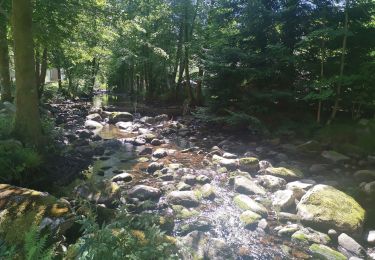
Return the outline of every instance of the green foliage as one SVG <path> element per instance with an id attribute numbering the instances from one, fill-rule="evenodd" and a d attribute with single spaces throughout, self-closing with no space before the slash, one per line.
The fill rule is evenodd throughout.
<path id="1" fill-rule="evenodd" d="M 25 259 L 30 260 L 36 259 L 45 260 L 49 260 L 53 259 L 56 254 L 54 245 L 49 247 L 47 246 L 49 237 L 48 235 L 41 235 L 41 234 L 38 227 L 34 225 L 30 229 L 26 234 L 25 239 L 24 247 L 24 251 Z"/>
<path id="2" fill-rule="evenodd" d="M 68 258 L 83 259 L 173 259 L 177 259 L 174 247 L 157 225 L 157 217 L 153 215 L 130 215 L 123 209 L 111 223 L 101 226 L 95 221 L 95 217 L 91 214 L 83 219 L 79 222 L 82 226 L 83 234 L 76 244 L 72 245 L 68 251 Z"/>
<path id="3" fill-rule="evenodd" d="M 13 123 L 13 117 L 5 115 L 0 114 L 0 140 L 2 139 L 9 138 L 11 134 Z"/>

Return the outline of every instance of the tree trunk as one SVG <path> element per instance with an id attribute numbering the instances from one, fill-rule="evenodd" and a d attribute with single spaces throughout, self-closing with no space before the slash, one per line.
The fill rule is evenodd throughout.
<path id="1" fill-rule="evenodd" d="M 39 97 L 40 99 L 44 91 L 45 80 L 48 66 L 48 52 L 47 48 L 44 48 L 43 51 L 41 66 L 40 73 L 38 81 L 38 91 Z"/>
<path id="2" fill-rule="evenodd" d="M 34 48 L 32 30 L 32 7 L 31 0 L 13 0 L 12 16 L 13 22 L 13 32 L 15 59 L 16 83 L 16 109 L 14 128 L 14 133 L 16 137 L 23 142 L 37 147 L 41 147 L 42 141 L 42 132 L 38 103 L 38 92 L 36 84 L 35 71 Z"/>
<path id="3" fill-rule="evenodd" d="M 62 90 L 62 77 L 61 68 L 59 67 L 57 68 L 58 82 L 58 87 L 60 93 Z"/>
<path id="4" fill-rule="evenodd" d="M 9 53 L 7 37 L 7 19 L 5 15 L 0 12 L 0 78 L 1 96 L 1 100 L 4 101 L 12 101 L 11 90 L 11 86 L 9 66 Z"/>
<path id="5" fill-rule="evenodd" d="M 322 42 L 321 55 L 320 74 L 321 82 L 324 78 L 324 71 L 325 53 L 325 42 L 323 38 Z M 317 118 L 317 123 L 320 124 L 321 120 L 322 101 L 320 98 L 318 103 Z M 319 93 L 321 96 L 322 92 L 322 87 L 320 84 L 319 89 Z"/>
<path id="6" fill-rule="evenodd" d="M 198 79 L 196 89 L 196 102 L 199 106 L 203 105 L 202 85 L 203 81 L 204 72 L 202 67 L 199 67 L 198 75 Z"/>
<path id="7" fill-rule="evenodd" d="M 344 35 L 343 40 L 341 57 L 339 81 L 337 87 L 335 102 L 333 107 L 331 116 L 328 122 L 326 123 L 329 125 L 335 119 L 337 112 L 339 108 L 339 102 L 341 95 L 341 91 L 343 80 L 344 71 L 345 63 L 345 56 L 347 43 L 348 29 L 348 16 L 349 0 L 345 0 L 345 14 L 344 31 Z"/>
<path id="8" fill-rule="evenodd" d="M 96 80 L 96 66 L 97 68 L 96 62 L 96 58 L 94 57 L 92 61 L 91 68 L 91 83 L 89 91 L 89 96 L 93 96 L 94 89 Z"/>

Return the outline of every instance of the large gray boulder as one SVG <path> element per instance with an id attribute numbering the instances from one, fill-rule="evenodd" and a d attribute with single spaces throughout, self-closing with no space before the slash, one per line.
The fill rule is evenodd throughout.
<path id="1" fill-rule="evenodd" d="M 331 228 L 341 232 L 347 232 L 351 234 L 359 234 L 362 232 L 365 216 L 365 210 L 350 196 L 341 191 L 338 190 L 331 186 L 325 185 L 317 185 L 308 191 L 297 205 L 297 210 L 302 222 L 318 229 L 326 231 Z"/>
<path id="2" fill-rule="evenodd" d="M 234 189 L 238 192 L 244 194 L 250 194 L 248 195 L 255 194 L 264 195 L 266 194 L 266 190 L 264 188 L 257 184 L 253 181 L 243 176 L 236 176 L 234 180 Z"/>
<path id="3" fill-rule="evenodd" d="M 156 199 L 160 197 L 161 193 L 162 192 L 158 189 L 150 186 L 142 185 L 136 185 L 128 192 L 128 196 L 132 198 L 136 198 L 140 200 L 145 200 Z"/>

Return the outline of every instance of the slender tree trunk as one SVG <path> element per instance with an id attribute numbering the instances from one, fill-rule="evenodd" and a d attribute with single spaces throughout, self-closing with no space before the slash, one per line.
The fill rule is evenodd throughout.
<path id="1" fill-rule="evenodd" d="M 59 66 L 57 69 L 58 83 L 58 87 L 60 93 L 62 90 L 62 76 L 61 69 Z"/>
<path id="2" fill-rule="evenodd" d="M 44 48 L 43 51 L 41 66 L 41 68 L 38 83 L 38 87 L 39 93 L 38 91 L 39 97 L 40 99 L 44 91 L 45 80 L 48 66 L 48 52 L 47 48 Z"/>
<path id="3" fill-rule="evenodd" d="M 325 42 L 323 38 L 322 43 L 321 53 L 320 76 L 322 82 L 324 78 L 324 71 L 325 53 Z M 317 118 L 317 123 L 319 124 L 321 121 L 321 115 L 322 105 L 322 101 L 320 98 L 318 103 Z M 320 84 L 319 89 L 319 93 L 321 96 L 322 92 L 322 87 Z"/>
<path id="4" fill-rule="evenodd" d="M 40 53 L 38 48 L 35 48 L 35 76 L 36 84 L 37 88 L 39 86 L 40 72 Z"/>
<path id="5" fill-rule="evenodd" d="M 93 95 L 96 79 L 96 58 L 94 57 L 92 61 L 91 68 L 91 83 L 89 91 L 89 96 L 92 96 Z"/>
<path id="6" fill-rule="evenodd" d="M 192 33 L 193 25 L 191 27 L 189 31 L 189 24 L 187 20 L 188 18 L 188 11 L 186 6 L 185 13 L 185 38 L 184 43 L 185 41 L 185 70 L 186 88 L 187 86 L 189 104 L 191 105 L 195 105 L 195 100 L 191 85 L 191 81 L 189 67 L 189 46 L 190 40 Z M 192 19 L 192 24 L 195 24 L 194 23 L 195 16 L 193 20 Z"/>
<path id="7" fill-rule="evenodd" d="M 175 84 L 176 84 L 176 78 L 178 70 L 179 65 L 182 57 L 183 37 L 183 22 L 181 18 L 180 28 L 179 29 L 178 43 L 176 57 L 174 68 L 172 75 L 172 79 Z"/>
<path id="8" fill-rule="evenodd" d="M 328 122 L 326 123 L 329 125 L 335 119 L 337 112 L 339 108 L 339 103 L 341 96 L 341 92 L 343 80 L 345 63 L 345 57 L 347 45 L 348 27 L 348 20 L 349 20 L 348 16 L 349 0 L 346 0 L 345 5 L 345 14 L 344 31 L 344 35 L 343 40 L 341 57 L 340 68 L 340 72 L 339 81 L 337 87 L 335 102 L 333 107 L 331 116 Z"/>
<path id="9" fill-rule="evenodd" d="M 29 143 L 39 148 L 42 143 L 42 132 L 38 103 L 38 92 L 36 84 L 35 71 L 34 48 L 32 30 L 32 7 L 31 0 L 13 0 L 12 11 L 14 48 L 15 56 L 16 86 L 16 106 L 17 108 L 15 118 L 14 131 L 15 136 L 24 143 Z"/>
<path id="10" fill-rule="evenodd" d="M 11 90 L 10 72 L 9 67 L 9 53 L 7 37 L 7 19 L 4 14 L 3 15 L 0 11 L 0 78 L 1 96 L 1 100 L 4 101 L 12 101 Z"/>

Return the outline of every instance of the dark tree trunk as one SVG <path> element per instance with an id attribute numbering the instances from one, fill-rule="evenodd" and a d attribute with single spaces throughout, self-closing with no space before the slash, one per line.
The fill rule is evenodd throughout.
<path id="1" fill-rule="evenodd" d="M 32 5 L 31 0 L 13 0 L 12 16 L 13 20 L 13 32 L 15 59 L 16 83 L 16 107 L 17 107 L 14 126 L 14 133 L 17 138 L 23 142 L 31 144 L 37 147 L 40 147 L 42 140 L 42 133 L 39 109 L 38 92 L 36 84 L 35 71 L 34 48 L 32 30 Z"/>
<path id="2" fill-rule="evenodd" d="M 61 93 L 62 90 L 62 77 L 61 68 L 59 67 L 57 68 L 58 80 L 58 88 Z"/>
<path id="3" fill-rule="evenodd" d="M 38 82 L 38 87 L 39 93 L 38 91 L 39 97 L 39 98 L 41 97 L 44 91 L 45 80 L 48 66 L 48 52 L 47 48 L 44 48 L 42 58 L 41 68 L 39 77 Z"/>
<path id="4" fill-rule="evenodd" d="M 9 53 L 7 37 L 7 19 L 4 14 L 3 15 L 0 11 L 0 78 L 1 96 L 1 100 L 4 101 L 12 101 L 11 90 L 10 72 L 9 67 Z"/>
<path id="5" fill-rule="evenodd" d="M 203 99 L 202 88 L 204 72 L 202 67 L 199 67 L 198 75 L 198 79 L 196 89 L 196 102 L 199 106 L 203 105 Z"/>

